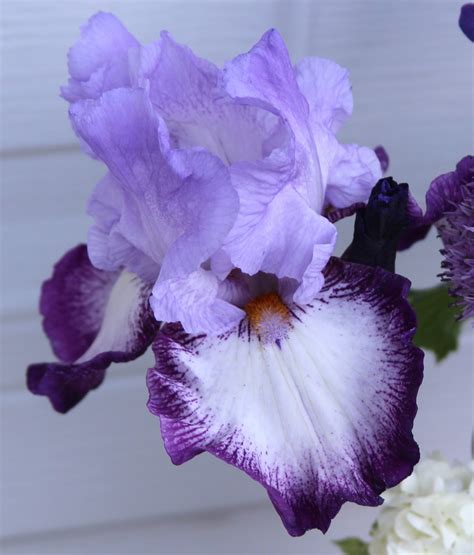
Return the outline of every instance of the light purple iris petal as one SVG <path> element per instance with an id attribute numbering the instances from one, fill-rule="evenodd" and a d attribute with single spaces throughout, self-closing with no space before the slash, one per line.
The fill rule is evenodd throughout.
<path id="1" fill-rule="evenodd" d="M 185 277 L 163 280 L 158 280 L 153 289 L 153 295 L 150 300 L 154 314 L 157 319 L 169 322 L 181 322 L 182 326 L 191 333 L 200 333 L 204 332 L 213 335 L 217 335 L 224 332 L 237 325 L 244 315 L 243 311 L 229 302 L 221 298 L 222 291 L 219 286 L 220 282 L 211 272 L 199 269 Z"/>
<path id="2" fill-rule="evenodd" d="M 130 78 L 128 56 L 130 50 L 140 45 L 113 14 L 100 12 L 91 17 L 81 30 L 81 38 L 70 50 L 68 54 L 68 65 L 70 76 L 68 85 L 61 88 L 61 95 L 70 102 L 90 98 L 97 98 L 104 92 L 111 89 L 130 85 Z"/>
<path id="3" fill-rule="evenodd" d="M 461 29 L 468 39 L 472 42 L 474 42 L 474 3 L 469 3 L 462 6 L 459 21 L 459 25 Z"/>
<path id="4" fill-rule="evenodd" d="M 80 245 L 70 251 L 56 264 L 52 277 L 43 284 L 40 308 L 43 318 L 43 326 L 55 353 L 62 362 L 33 364 L 27 370 L 27 386 L 34 394 L 47 396 L 57 411 L 66 412 L 74 406 L 91 390 L 99 386 L 103 380 L 107 367 L 113 362 L 125 362 L 136 358 L 144 352 L 153 339 L 158 326 L 149 309 L 148 300 L 151 288 L 133 275 L 126 272 L 106 272 L 91 266 L 85 245 Z"/>
<path id="5" fill-rule="evenodd" d="M 166 126 L 156 113 L 142 90 L 117 89 L 106 93 L 99 100 L 77 103 L 71 107 L 71 116 L 74 126 L 98 157 L 106 163 L 113 177 L 114 187 L 110 183 L 99 184 L 89 208 L 96 218 L 96 228 L 100 231 L 99 245 L 92 244 L 99 234 L 93 232 L 90 237 L 94 262 L 98 267 L 124 266 L 149 280 L 150 275 L 142 269 L 148 269 L 152 260 L 161 270 L 159 278 L 163 280 L 173 276 L 183 277 L 193 271 L 219 248 L 221 242 L 231 227 L 238 210 L 238 198 L 231 185 L 228 170 L 215 156 L 198 149 L 182 151 L 170 150 Z M 117 248 L 115 237 L 120 236 L 121 245 L 127 240 L 133 249 Z M 118 208 L 117 188 L 121 189 L 122 199 Z M 138 252 L 144 254 L 141 261 Z"/>
<path id="6" fill-rule="evenodd" d="M 324 124 L 332 133 L 337 133 L 352 113 L 353 107 L 353 100 L 349 72 L 334 62 L 326 59 L 313 57 L 303 59 L 295 65 L 295 69 L 298 86 L 308 102 L 310 109 L 310 117 L 312 124 Z"/>
<path id="7" fill-rule="evenodd" d="M 309 117 L 309 105 L 298 86 L 294 69 L 286 47 L 282 38 L 276 30 L 272 29 L 264 34 L 260 40 L 248 53 L 239 55 L 224 66 L 224 77 L 227 90 L 235 97 L 246 97 L 257 98 L 267 102 L 287 117 L 297 128 Z"/>
<path id="8" fill-rule="evenodd" d="M 412 435 L 417 393 L 422 377 L 422 352 L 410 342 L 415 329 L 415 317 L 406 299 L 409 283 L 403 278 L 385 271 L 333 260 L 326 269 L 326 286 L 310 304 L 290 307 L 294 313 L 282 329 L 283 338 L 277 342 L 261 342 L 245 320 L 234 331 L 218 338 L 186 335 L 177 325 L 166 325 L 153 342 L 157 365 L 148 372 L 149 410 L 159 417 L 166 449 L 175 464 L 183 463 L 202 451 L 207 451 L 243 470 L 265 487 L 290 534 L 300 535 L 314 526 L 325 531 L 345 500 L 365 505 L 381 504 L 380 493 L 409 475 L 420 454 Z"/>
<path id="9" fill-rule="evenodd" d="M 329 168 L 328 180 L 326 192 L 326 202 L 337 208 L 343 208 L 359 202 L 366 202 L 374 185 L 382 176 L 381 165 L 374 151 L 366 147 L 360 147 L 354 144 L 344 145 L 339 144 L 334 150 L 334 157 Z"/>
<path id="10" fill-rule="evenodd" d="M 268 181 L 273 182 L 272 172 L 282 164 L 285 170 L 294 163 L 292 134 L 288 127 L 271 106 L 255 99 L 235 99 L 230 97 L 223 87 L 221 72 L 214 65 L 194 55 L 190 49 L 177 43 L 166 33 L 162 33 L 160 41 L 142 49 L 137 78 L 139 84 L 147 87 L 152 104 L 167 123 L 173 145 L 182 148 L 198 146 L 205 148 L 216 155 L 227 165 L 243 163 L 252 170 L 259 172 L 260 188 Z M 277 184 L 281 189 L 288 179 Z M 269 176 L 263 173 L 268 169 Z"/>
<path id="11" fill-rule="evenodd" d="M 250 194 L 248 199 L 241 193 L 241 211 L 239 219 L 227 238 L 224 248 L 229 254 L 234 264 L 248 274 L 254 274 L 260 271 L 274 274 L 281 278 L 293 278 L 302 284 L 298 294 L 305 295 L 305 289 L 315 294 L 314 288 L 322 286 L 322 271 L 333 251 L 337 234 L 336 228 L 325 218 L 314 212 L 292 187 L 286 187 L 273 198 L 263 213 L 260 210 L 255 197 Z M 255 202 L 256 209 L 252 210 Z"/>

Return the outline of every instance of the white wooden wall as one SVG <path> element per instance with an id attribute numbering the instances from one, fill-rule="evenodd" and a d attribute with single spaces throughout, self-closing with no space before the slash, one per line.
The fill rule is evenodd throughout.
<path id="1" fill-rule="evenodd" d="M 4 0 L 1 4 L 1 187 L 2 191 L 1 240 L 2 295 L 1 300 L 1 523 L 4 553 L 116 554 L 161 553 L 335 553 L 329 539 L 351 534 L 365 535 L 374 513 L 370 510 L 347 506 L 326 538 L 316 532 L 296 540 L 288 537 L 260 487 L 234 469 L 205 455 L 177 469 L 170 463 L 162 447 L 158 425 L 146 409 L 144 374 L 152 357 L 110 369 L 106 383 L 66 417 L 53 412 L 44 398 L 33 397 L 25 390 L 24 371 L 29 362 L 53 359 L 41 330 L 37 307 L 39 286 L 63 252 L 85 238 L 88 223 L 83 211 L 87 196 L 104 169 L 80 153 L 68 123 L 65 102 L 58 97 L 58 86 L 66 81 L 66 53 L 84 20 L 98 9 L 114 11 L 143 43 L 154 39 L 163 27 L 200 54 L 219 63 L 250 47 L 269 26 L 280 29 L 295 60 L 305 55 L 318 55 L 334 59 L 351 70 L 356 110 L 343 139 L 373 146 L 383 142 L 391 157 L 391 174 L 410 183 L 416 196 L 421 200 L 431 177 L 453 168 L 459 158 L 473 151 L 472 46 L 456 27 L 461 1 L 455 0 L 102 0 Z M 437 366 L 428 354 L 416 431 L 423 453 L 440 447 L 449 457 L 468 458 L 472 420 L 472 332 L 464 332 L 461 351 Z M 431 235 L 428 243 L 400 257 L 399 271 L 412 278 L 416 286 L 434 285 L 439 268 L 437 239 Z M 342 230 L 339 250 L 346 244 L 351 231 L 346 224 Z"/>

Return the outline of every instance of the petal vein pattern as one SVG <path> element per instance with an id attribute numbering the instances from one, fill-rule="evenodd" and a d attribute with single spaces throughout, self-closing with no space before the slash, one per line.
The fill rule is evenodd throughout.
<path id="1" fill-rule="evenodd" d="M 314 526 L 325 531 L 345 500 L 367 505 L 381 504 L 380 493 L 409 474 L 419 455 L 411 431 L 416 410 L 416 395 L 422 376 L 422 352 L 411 344 L 415 323 L 414 315 L 405 299 L 409 284 L 402 278 L 386 272 L 332 259 L 326 274 L 326 285 L 310 304 L 290 306 L 292 314 L 288 334 L 275 343 L 263 342 L 245 319 L 232 331 L 219 337 L 189 336 L 178 326 L 165 326 L 153 344 L 157 363 L 148 373 L 149 410 L 160 418 L 165 446 L 174 463 L 179 464 L 205 450 L 240 468 L 264 485 L 289 532 L 298 536 Z"/>

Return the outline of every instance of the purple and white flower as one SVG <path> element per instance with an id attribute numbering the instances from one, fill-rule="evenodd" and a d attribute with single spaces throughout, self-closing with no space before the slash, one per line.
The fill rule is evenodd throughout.
<path id="1" fill-rule="evenodd" d="M 52 278 L 43 285 L 41 305 L 45 330 L 61 363 L 35 364 L 28 369 L 28 386 L 35 393 L 48 396 L 55 408 L 65 413 L 101 382 L 109 363 L 138 357 L 152 341 L 157 365 L 148 371 L 149 410 L 160 419 L 166 450 L 177 465 L 205 450 L 234 465 L 263 484 L 290 534 L 298 535 L 315 526 L 325 531 L 345 500 L 373 506 L 381 503 L 380 493 L 409 475 L 419 455 L 412 433 L 418 387 L 422 378 L 422 353 L 412 343 L 416 322 L 406 298 L 410 282 L 386 270 L 331 257 L 337 230 L 325 213 L 346 213 L 368 200 L 370 192 L 381 175 L 381 164 L 372 149 L 338 143 L 335 134 L 352 112 L 352 97 L 347 71 L 327 60 L 307 58 L 294 67 L 278 32 L 269 30 L 255 46 L 220 69 L 163 33 L 157 42 L 142 47 L 114 16 L 100 12 L 85 25 L 81 39 L 69 52 L 70 81 L 61 93 L 70 103 L 71 122 L 86 152 L 104 163 L 108 171 L 91 196 L 87 210 L 94 220 L 87 243 L 72 250 L 56 265 Z M 386 179 L 378 185 L 369 216 L 408 193 Z"/>

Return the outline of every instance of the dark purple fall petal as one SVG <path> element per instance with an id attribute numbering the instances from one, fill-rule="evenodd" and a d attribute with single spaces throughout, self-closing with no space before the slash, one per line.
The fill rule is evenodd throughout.
<path id="1" fill-rule="evenodd" d="M 52 277 L 43 284 L 40 306 L 44 328 L 55 353 L 62 362 L 56 363 L 41 363 L 30 365 L 27 371 L 27 385 L 32 393 L 47 396 L 57 411 L 66 412 L 74 406 L 91 390 L 99 386 L 104 377 L 106 368 L 113 362 L 124 362 L 139 357 L 152 341 L 157 329 L 157 324 L 150 312 L 148 301 L 151 289 L 132 274 L 123 271 L 107 272 L 94 268 L 90 263 L 85 245 L 79 245 L 67 253 L 55 266 Z"/>
<path id="2" fill-rule="evenodd" d="M 468 39 L 472 42 L 474 42 L 474 3 L 470 3 L 462 6 L 459 21 L 459 25 L 461 29 Z"/>
<path id="3" fill-rule="evenodd" d="M 168 453 L 175 464 L 182 464 L 204 450 L 241 469 L 264 486 L 290 534 L 297 536 L 312 528 L 327 529 L 345 501 L 372 506 L 382 503 L 380 494 L 410 474 L 419 457 L 419 451 L 411 433 L 417 408 L 416 398 L 423 371 L 423 353 L 411 343 L 416 324 L 414 314 L 406 299 L 409 283 L 406 279 L 382 270 L 332 259 L 325 271 L 325 286 L 309 305 L 293 306 L 291 319 L 281 328 L 279 341 L 262 341 L 245 318 L 238 328 L 219 337 L 187 335 L 177 324 L 166 325 L 157 336 L 153 345 L 157 365 L 148 372 L 149 410 L 160 419 L 162 436 Z"/>

